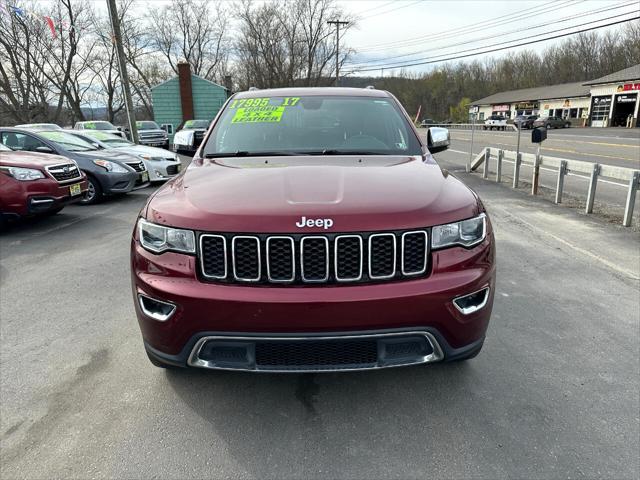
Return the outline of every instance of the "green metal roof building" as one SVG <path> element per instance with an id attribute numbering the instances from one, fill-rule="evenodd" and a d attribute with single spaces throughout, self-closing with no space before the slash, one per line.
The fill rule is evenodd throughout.
<path id="1" fill-rule="evenodd" d="M 193 119 L 212 120 L 216 115 L 228 97 L 228 92 L 225 87 L 190 73 L 189 64 L 181 62 L 178 66 L 179 75 L 169 79 L 151 88 L 154 120 L 169 133 L 170 142 L 174 141 L 173 136 L 177 128 L 183 121 Z"/>

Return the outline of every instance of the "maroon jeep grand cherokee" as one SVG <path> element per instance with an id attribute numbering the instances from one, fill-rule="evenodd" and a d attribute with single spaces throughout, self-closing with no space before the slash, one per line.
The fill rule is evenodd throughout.
<path id="1" fill-rule="evenodd" d="M 494 241 L 491 225 L 480 200 L 467 186 L 436 164 L 425 143 L 446 148 L 449 132 L 431 128 L 424 144 L 403 108 L 391 94 L 373 89 L 323 88 L 294 88 L 243 92 L 230 98 L 208 131 L 189 168 L 155 193 L 142 210 L 133 235 L 131 261 L 135 306 L 147 354 L 154 365 L 254 371 L 328 371 L 370 369 L 473 358 L 481 350 L 490 317 L 495 284 Z"/>

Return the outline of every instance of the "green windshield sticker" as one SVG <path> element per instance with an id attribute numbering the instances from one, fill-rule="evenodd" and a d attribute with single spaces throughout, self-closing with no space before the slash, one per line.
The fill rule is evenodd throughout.
<path id="1" fill-rule="evenodd" d="M 237 109 L 231 123 L 276 123 L 281 121 L 285 108 L 285 107 L 266 106 L 266 107 L 245 107 Z"/>
<path id="2" fill-rule="evenodd" d="M 86 122 L 84 125 L 86 129 L 96 129 L 96 126 L 94 122 Z"/>
<path id="3" fill-rule="evenodd" d="M 231 123 L 276 123 L 280 122 L 286 107 L 296 106 L 301 98 L 297 97 L 270 98 L 260 98 L 238 99 L 233 101 L 229 108 L 236 110 Z M 279 104 L 274 105 L 275 101 Z"/>

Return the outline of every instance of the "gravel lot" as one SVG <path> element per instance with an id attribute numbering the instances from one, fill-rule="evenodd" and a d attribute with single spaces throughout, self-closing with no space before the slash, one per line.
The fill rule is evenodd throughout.
<path id="1" fill-rule="evenodd" d="M 55 217 L 21 224 L 0 236 L 0 478 L 378 478 L 636 478 L 640 476 L 639 320 L 640 242 L 633 232 L 520 193 L 462 172 L 460 177 L 478 191 L 493 218 L 498 246 L 498 281 L 494 313 L 483 352 L 469 363 L 406 368 L 364 373 L 272 375 L 198 371 L 165 372 L 152 366 L 146 359 L 132 305 L 128 263 L 130 235 L 137 213 L 150 190 L 139 191 L 93 207 L 71 206 Z"/>

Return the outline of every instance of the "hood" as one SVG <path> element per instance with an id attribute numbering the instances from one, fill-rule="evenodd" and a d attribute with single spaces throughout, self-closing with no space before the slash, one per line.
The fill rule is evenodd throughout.
<path id="1" fill-rule="evenodd" d="M 435 164 L 423 162 L 420 157 L 393 157 L 389 156 L 367 157 L 348 156 L 340 157 L 319 157 L 301 156 L 196 160 L 185 172 L 161 188 L 148 204 L 146 218 L 152 222 L 197 230 L 236 232 L 307 233 L 387 230 L 420 228 L 469 218 L 479 213 L 479 203 L 474 193 L 460 181 Z M 332 227 L 296 227 L 305 220 L 332 219 Z M 317 222 L 324 226 L 330 222 Z"/>
<path id="2" fill-rule="evenodd" d="M 123 162 L 139 162 L 141 161 L 138 157 L 124 152 L 116 151 L 116 149 L 103 149 L 105 150 L 100 150 L 81 152 L 72 152 L 74 156 L 81 157 L 79 158 L 98 159 L 111 160 Z"/>
<path id="3" fill-rule="evenodd" d="M 10 152 L 0 151 L 0 165 L 39 169 L 41 170 L 49 166 L 73 163 L 69 159 L 62 156 L 56 155 L 33 152 L 19 151 Z"/>
<path id="4" fill-rule="evenodd" d="M 141 145 L 127 145 L 129 146 L 115 147 L 112 150 L 122 153 L 130 155 L 146 155 L 166 159 L 174 159 L 175 155 L 171 152 L 164 149 L 153 147 L 149 147 Z"/>

